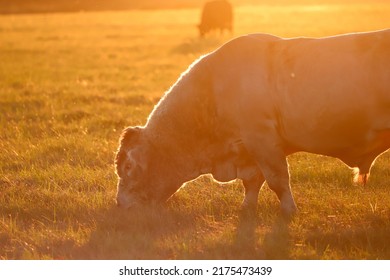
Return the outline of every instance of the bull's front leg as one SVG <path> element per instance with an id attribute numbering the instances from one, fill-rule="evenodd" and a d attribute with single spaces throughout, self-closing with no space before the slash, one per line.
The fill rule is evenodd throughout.
<path id="1" fill-rule="evenodd" d="M 292 217 L 296 212 L 297 208 L 291 192 L 290 181 L 287 161 L 285 157 L 280 155 L 279 157 L 272 154 L 270 154 L 267 159 L 263 160 L 261 164 L 261 169 L 264 175 L 269 187 L 276 193 L 280 201 L 281 205 L 281 211 L 283 216 L 288 219 Z"/>
<path id="2" fill-rule="evenodd" d="M 281 164 L 280 168 L 267 166 L 262 169 L 266 175 L 266 180 L 269 186 L 277 195 L 280 201 L 281 209 L 282 214 L 284 217 L 289 219 L 293 217 L 297 210 L 297 208 L 290 188 L 288 166 L 286 160 Z"/>
<path id="3" fill-rule="evenodd" d="M 282 215 L 287 218 L 291 218 L 296 212 L 297 208 L 291 192 L 288 165 L 286 158 L 283 151 L 277 143 L 277 138 L 271 138 L 272 132 L 263 134 L 269 137 L 264 137 L 257 135 L 252 135 L 246 143 L 248 150 L 253 154 L 268 185 L 277 195 L 280 201 Z"/>
<path id="4" fill-rule="evenodd" d="M 253 177 L 249 179 L 243 179 L 243 183 L 245 190 L 245 196 L 241 206 L 243 211 L 254 213 L 255 215 L 257 208 L 259 191 L 263 184 L 264 184 L 265 180 L 262 174 L 260 173 L 258 174 L 257 174 Z"/>

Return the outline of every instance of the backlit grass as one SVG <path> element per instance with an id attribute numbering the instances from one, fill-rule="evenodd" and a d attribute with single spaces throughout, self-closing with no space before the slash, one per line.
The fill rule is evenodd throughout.
<path id="1" fill-rule="evenodd" d="M 115 208 L 116 178 L 113 167 L 113 160 L 120 132 L 125 126 L 143 124 L 158 99 L 195 58 L 221 45 L 231 37 L 253 32 L 263 32 L 283 36 L 321 36 L 390 27 L 390 5 L 359 4 L 344 6 L 245 6 L 236 8 L 235 34 L 213 35 L 201 40 L 197 36 L 198 9 L 27 15 L 0 15 L 0 259 L 390 259 L 390 229 L 389 154 L 382 156 L 373 169 L 369 184 L 365 187 L 352 185 L 352 172 L 338 160 L 302 153 L 289 157 L 293 190 L 300 212 L 289 226 L 278 218 L 278 202 L 274 193 L 265 186 L 260 192 L 258 216 L 250 221 L 240 219 L 239 207 L 243 196 L 243 189 L 239 182 L 226 186 L 219 186 L 207 177 L 189 183 L 161 209 L 128 212 Z"/>

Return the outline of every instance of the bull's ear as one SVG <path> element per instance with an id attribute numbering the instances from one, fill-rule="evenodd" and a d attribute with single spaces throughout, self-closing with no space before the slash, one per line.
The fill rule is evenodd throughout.
<path id="1" fill-rule="evenodd" d="M 124 129 L 120 137 L 118 150 L 117 151 L 115 159 L 115 165 L 117 174 L 119 175 L 120 171 L 120 165 L 125 161 L 126 157 L 126 153 L 129 148 L 132 145 L 138 141 L 140 133 L 142 128 L 140 127 L 129 127 L 125 129 Z"/>
<path id="2" fill-rule="evenodd" d="M 129 146 L 137 141 L 139 137 L 142 128 L 137 126 L 135 127 L 128 127 L 125 129 L 123 131 L 120 138 L 120 145 L 123 146 Z"/>

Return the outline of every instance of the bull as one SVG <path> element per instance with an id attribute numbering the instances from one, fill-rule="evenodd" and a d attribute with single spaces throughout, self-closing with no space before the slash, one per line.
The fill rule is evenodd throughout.
<path id="1" fill-rule="evenodd" d="M 233 26 L 233 12 L 232 5 L 228 1 L 224 0 L 216 0 L 205 3 L 202 12 L 200 25 L 199 23 L 198 27 L 200 36 L 202 37 L 209 32 L 213 30 L 219 29 L 221 34 L 225 28 L 231 33 Z"/>
<path id="2" fill-rule="evenodd" d="M 235 179 L 241 179 L 245 188 L 245 195 L 242 205 L 244 209 L 256 209 L 259 190 L 265 181 L 279 198 L 282 214 L 289 217 L 296 211 L 296 205 L 291 192 L 287 156 L 295 152 L 304 151 L 338 158 L 348 166 L 357 170 L 356 180 L 365 183 L 376 158 L 390 148 L 390 29 L 372 32 L 347 34 L 323 38 L 297 38 L 283 39 L 272 35 L 260 34 L 246 35 L 232 40 L 213 52 L 202 57 L 191 65 L 161 99 L 148 118 L 146 125 L 126 128 L 121 136 L 115 162 L 118 178 L 117 205 L 128 208 L 143 204 L 165 202 L 186 182 L 194 179 L 203 174 L 210 174 L 219 182 L 228 182 Z"/>

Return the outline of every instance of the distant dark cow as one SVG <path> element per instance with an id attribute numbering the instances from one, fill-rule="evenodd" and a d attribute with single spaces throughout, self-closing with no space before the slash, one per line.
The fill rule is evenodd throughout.
<path id="1" fill-rule="evenodd" d="M 127 208 L 141 204 L 165 201 L 185 183 L 203 174 L 212 174 L 217 181 L 226 182 L 237 178 L 242 180 L 245 190 L 243 205 L 246 209 L 255 209 L 260 188 L 266 180 L 268 185 L 279 196 L 282 212 L 288 217 L 295 212 L 296 206 L 291 192 L 287 156 L 295 152 L 302 151 L 335 157 L 356 170 L 356 179 L 364 184 L 377 157 L 390 148 L 390 29 L 374 32 L 349 34 L 319 39 L 305 38 L 284 39 L 266 34 L 258 34 L 243 36 L 233 40 L 194 63 L 165 95 L 151 113 L 145 126 L 127 128 L 122 135 L 116 159 L 116 171 L 119 177 L 117 200 L 118 205 Z"/>
<path id="2" fill-rule="evenodd" d="M 219 29 L 221 34 L 225 28 L 232 33 L 233 15 L 232 6 L 228 1 L 224 0 L 217 0 L 208 2 L 204 5 L 201 18 L 201 22 L 198 26 L 201 38 L 211 30 Z"/>

